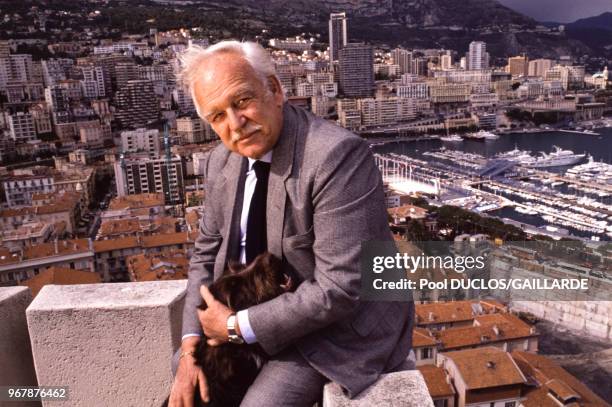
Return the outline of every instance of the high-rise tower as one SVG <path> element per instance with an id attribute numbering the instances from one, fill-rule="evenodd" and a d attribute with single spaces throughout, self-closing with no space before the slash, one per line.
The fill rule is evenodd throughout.
<path id="1" fill-rule="evenodd" d="M 329 54 L 331 62 L 339 60 L 339 52 L 347 43 L 347 20 L 345 11 L 338 13 L 331 13 L 329 21 Z"/>

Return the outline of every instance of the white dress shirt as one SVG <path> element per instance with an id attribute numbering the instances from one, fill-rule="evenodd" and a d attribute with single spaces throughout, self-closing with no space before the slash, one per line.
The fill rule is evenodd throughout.
<path id="1" fill-rule="evenodd" d="M 246 264 L 246 239 L 248 214 L 252 197 L 253 196 L 257 180 L 255 171 L 252 167 L 257 160 L 248 157 L 248 169 L 244 189 L 244 196 L 240 222 L 240 255 L 239 260 L 242 264 Z M 249 322 L 248 309 L 238 311 L 236 315 L 241 334 L 246 343 L 255 343 L 257 340 Z M 264 162 L 271 163 L 272 157 L 272 151 L 270 151 L 258 160 Z M 197 336 L 201 335 L 194 333 L 192 334 L 187 334 L 182 337 L 183 340 L 188 337 Z"/>

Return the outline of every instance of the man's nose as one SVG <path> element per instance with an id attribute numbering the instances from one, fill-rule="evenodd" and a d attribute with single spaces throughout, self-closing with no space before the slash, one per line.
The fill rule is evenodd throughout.
<path id="1" fill-rule="evenodd" d="M 243 115 L 238 111 L 234 109 L 230 108 L 227 113 L 229 121 L 230 130 L 233 132 L 235 131 L 239 131 L 243 127 L 245 123 L 245 119 Z"/>

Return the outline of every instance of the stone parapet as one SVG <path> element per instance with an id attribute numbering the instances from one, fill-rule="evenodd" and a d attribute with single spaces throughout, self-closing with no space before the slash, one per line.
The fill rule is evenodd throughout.
<path id="1" fill-rule="evenodd" d="M 374 406 L 395 407 L 434 407 L 434 405 L 423 377 L 419 371 L 415 370 L 411 370 L 381 375 L 378 381 L 358 395 L 353 399 L 349 399 L 343 392 L 341 388 L 338 384 L 332 383 L 327 384 L 324 389 L 323 402 L 323 407 L 370 407 Z"/>
<path id="2" fill-rule="evenodd" d="M 25 311 L 32 300 L 31 291 L 26 287 L 0 287 L 0 386 L 36 386 L 36 380 L 26 319 Z M 40 406 L 39 402 L 20 402 L 19 406 Z M 15 405 L 15 403 L 4 402 L 0 401 L 0 406 L 5 406 Z"/>
<path id="3" fill-rule="evenodd" d="M 60 286 L 50 285 L 43 288 L 27 310 L 27 321 L 38 380 L 41 386 L 69 386 L 69 401 L 61 402 L 54 401 L 42 402 L 46 406 L 159 406 L 169 393 L 172 381 L 171 362 L 172 353 L 179 347 L 186 280 L 133 283 L 99 284 Z"/>

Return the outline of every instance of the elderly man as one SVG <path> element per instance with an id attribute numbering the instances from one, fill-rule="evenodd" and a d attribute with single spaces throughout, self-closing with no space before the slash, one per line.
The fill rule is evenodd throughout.
<path id="1" fill-rule="evenodd" d="M 194 364 L 193 352 L 203 333 L 212 346 L 229 341 L 236 343 L 258 343 L 270 356 L 242 402 L 242 406 L 310 406 L 321 397 L 323 385 L 330 380 L 340 384 L 352 397 L 374 382 L 381 373 L 406 368 L 406 358 L 411 348 L 413 302 L 368 302 L 360 300 L 360 264 L 361 242 L 374 240 L 387 241 L 392 239 L 387 221 L 381 177 L 366 143 L 358 137 L 285 102 L 282 88 L 268 53 L 256 43 L 227 41 L 205 49 L 193 47 L 184 53 L 181 79 L 189 88 L 199 115 L 210 124 L 223 143 L 209 157 L 206 173 L 206 205 L 190 266 L 188 288 L 183 317 L 183 339 L 181 348 L 175 357 L 178 365 L 170 399 L 170 406 L 191 406 L 197 384 L 203 399 L 207 399 L 206 374 Z M 206 287 L 223 273 L 229 260 L 250 262 L 256 255 L 266 250 L 282 259 L 284 272 L 292 277 L 298 289 L 235 314 L 211 296 Z M 205 312 L 195 309 L 203 300 L 209 305 Z"/>

